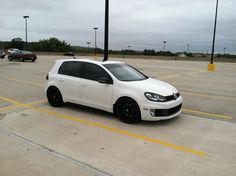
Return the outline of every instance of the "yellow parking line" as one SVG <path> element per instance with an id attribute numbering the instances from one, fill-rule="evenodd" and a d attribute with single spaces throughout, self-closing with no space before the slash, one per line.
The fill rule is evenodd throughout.
<path id="1" fill-rule="evenodd" d="M 46 103 L 48 101 L 45 99 L 41 100 L 28 103 L 25 104 L 27 105 L 36 105 L 44 103 Z"/>
<path id="2" fill-rule="evenodd" d="M 52 111 L 45 109 L 39 108 L 35 108 L 29 105 L 23 104 L 14 100 L 0 96 L 0 99 L 14 104 L 23 106 L 35 111 L 40 112 L 42 112 L 53 116 L 59 118 L 61 118 L 77 122 L 88 125 L 101 128 L 103 129 L 127 136 L 131 137 L 145 141 L 162 145 L 176 150 L 181 151 L 188 153 L 194 154 L 200 156 L 206 156 L 207 154 L 203 152 L 180 146 L 164 141 L 157 139 L 152 138 L 140 135 L 126 131 L 120 129 L 107 126 L 94 122 L 87 121 L 79 118 Z"/>
<path id="3" fill-rule="evenodd" d="M 17 108 L 22 107 L 26 107 L 24 106 L 27 105 L 36 105 L 41 104 L 47 102 L 47 100 L 43 99 L 45 100 L 41 100 L 32 102 L 25 104 L 23 104 L 13 105 L 1 108 L 0 107 L 0 112 L 6 111 Z M 14 104 L 13 101 L 12 103 Z M 23 106 L 21 105 L 25 105 Z"/>
<path id="4" fill-rule="evenodd" d="M 200 93 L 196 93 L 188 91 L 180 91 L 184 94 L 197 96 L 211 98 L 217 99 L 228 100 L 234 100 L 235 102 L 236 98 L 234 98 L 223 96 L 212 95 Z M 41 84 L 37 83 L 28 81 L 20 80 L 13 78 L 9 78 L 11 79 L 7 79 L 9 80 L 17 82 L 24 84 L 25 84 L 41 87 L 45 87 Z M 192 73 L 197 73 L 195 72 L 189 72 Z M 200 72 L 199 70 L 198 72 Z M 203 72 L 202 70 L 201 72 Z"/>
<path id="5" fill-rule="evenodd" d="M 0 112 L 8 111 L 9 110 L 20 107 L 19 105 L 11 105 L 13 106 L 9 106 L 1 108 L 0 107 Z"/>
<path id="6" fill-rule="evenodd" d="M 196 96 L 209 98 L 218 99 L 227 100 L 231 100 L 236 101 L 236 98 L 228 97 L 224 96 L 212 95 L 200 93 L 191 92 L 187 91 L 182 91 L 180 92 L 187 95 L 191 95 Z"/>
<path id="7" fill-rule="evenodd" d="M 199 71 L 189 72 L 185 72 L 177 74 L 169 75 L 161 77 L 157 77 L 156 79 L 163 80 L 163 79 L 176 78 L 174 77 L 189 75 L 197 73 L 204 73 L 209 71 L 203 70 L 197 70 Z"/>
<path id="8" fill-rule="evenodd" d="M 233 117 L 225 115 L 216 114 L 204 112 L 199 111 L 190 109 L 183 109 L 181 110 L 185 113 L 191 113 L 195 114 L 204 115 L 210 117 L 217 118 L 221 118 L 229 120 L 233 119 Z"/>
<path id="9" fill-rule="evenodd" d="M 30 85 L 40 87 L 45 87 L 41 84 L 29 81 L 20 80 L 13 78 L 9 78 L 8 80 L 17 82 Z"/>

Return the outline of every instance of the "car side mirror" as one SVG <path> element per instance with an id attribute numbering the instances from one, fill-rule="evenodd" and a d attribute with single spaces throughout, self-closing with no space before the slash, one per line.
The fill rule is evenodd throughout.
<path id="1" fill-rule="evenodd" d="M 99 83 L 106 84 L 113 84 L 113 81 L 107 77 L 101 77 L 103 78 L 99 78 L 98 81 Z"/>

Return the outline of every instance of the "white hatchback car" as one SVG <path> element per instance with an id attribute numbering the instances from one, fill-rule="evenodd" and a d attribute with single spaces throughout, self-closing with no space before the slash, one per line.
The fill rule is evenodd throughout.
<path id="1" fill-rule="evenodd" d="M 121 62 L 111 61 L 104 61 L 106 62 L 92 60 L 70 59 L 64 60 L 57 60 L 55 64 L 47 76 L 46 94 L 50 105 L 57 107 L 62 105 L 66 102 L 70 102 L 103 110 L 116 114 L 121 121 L 128 123 L 134 123 L 142 120 L 155 121 L 173 118 L 181 113 L 182 99 L 176 88 L 164 82 L 150 78 L 149 78 L 133 67 Z"/>

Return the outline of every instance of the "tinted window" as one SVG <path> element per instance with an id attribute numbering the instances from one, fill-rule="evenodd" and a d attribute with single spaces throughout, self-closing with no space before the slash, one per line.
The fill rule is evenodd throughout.
<path id="1" fill-rule="evenodd" d="M 81 66 L 80 62 L 72 61 L 66 61 L 68 62 L 64 62 L 61 66 L 58 72 L 60 74 L 67 75 L 71 76 L 80 77 L 81 69 L 80 70 Z"/>
<path id="2" fill-rule="evenodd" d="M 105 66 L 118 80 L 123 81 L 135 81 L 144 80 L 148 78 L 148 77 L 143 74 L 139 71 L 132 67 L 126 64 L 104 64 L 104 68 Z"/>
<path id="3" fill-rule="evenodd" d="M 109 80 L 113 80 L 112 79 L 108 73 L 102 68 L 99 66 L 95 64 L 89 63 L 82 63 L 83 65 L 83 74 L 82 76 L 83 78 L 92 80 L 97 81 L 102 78 L 108 78 Z"/>

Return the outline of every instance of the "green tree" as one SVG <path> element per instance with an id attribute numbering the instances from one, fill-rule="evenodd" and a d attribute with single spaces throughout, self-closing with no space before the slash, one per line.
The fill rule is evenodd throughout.
<path id="1" fill-rule="evenodd" d="M 24 43 L 22 39 L 20 38 L 14 38 L 13 40 L 12 38 L 10 45 L 12 48 L 16 48 L 22 50 L 23 49 L 23 45 Z"/>
<path id="2" fill-rule="evenodd" d="M 41 40 L 38 42 L 34 42 L 31 44 L 32 50 L 36 51 L 53 52 L 65 52 L 74 50 L 72 48 L 72 47 L 63 40 L 63 41 L 58 40 L 60 39 L 54 38 L 48 38 L 50 39 L 45 39 Z"/>

